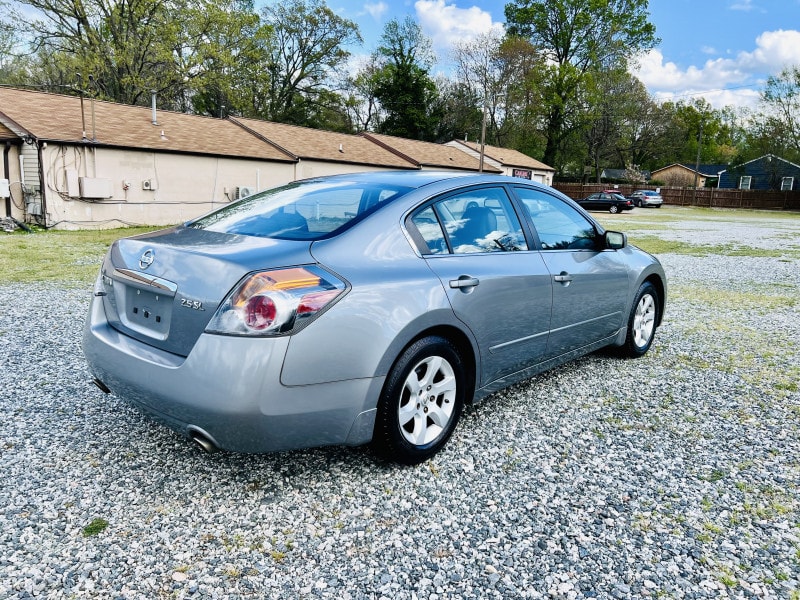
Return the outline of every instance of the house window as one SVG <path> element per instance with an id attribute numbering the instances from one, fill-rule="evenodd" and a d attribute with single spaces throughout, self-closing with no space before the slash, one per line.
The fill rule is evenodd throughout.
<path id="1" fill-rule="evenodd" d="M 749 190 L 751 185 L 751 181 L 752 177 L 750 176 L 743 176 L 740 178 L 740 182 L 739 189 L 745 190 Z"/>
<path id="2" fill-rule="evenodd" d="M 793 189 L 793 185 L 794 177 L 783 177 L 781 183 L 781 191 L 790 191 Z"/>

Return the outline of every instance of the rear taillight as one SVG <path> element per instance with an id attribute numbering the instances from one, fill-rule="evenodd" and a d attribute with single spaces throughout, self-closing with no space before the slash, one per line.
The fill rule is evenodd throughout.
<path id="1" fill-rule="evenodd" d="M 293 332 L 313 319 L 336 300 L 346 289 L 345 283 L 319 267 L 313 266 L 304 266 L 259 272 L 249 275 L 234 289 L 220 306 L 205 331 L 213 333 L 254 336 L 275 335 Z"/>

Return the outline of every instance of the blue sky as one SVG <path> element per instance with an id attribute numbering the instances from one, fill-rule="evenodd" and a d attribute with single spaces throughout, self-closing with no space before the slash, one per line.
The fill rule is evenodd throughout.
<path id="1" fill-rule="evenodd" d="M 778 74 L 785 65 L 800 65 L 800 0 L 649 0 L 651 19 L 662 42 L 657 48 L 641 58 L 636 74 L 656 98 L 680 100 L 701 96 L 717 107 L 727 106 L 755 107 L 767 76 Z M 453 43 L 502 26 L 505 2 L 484 0 L 328 0 L 329 6 L 339 14 L 359 23 L 365 42 L 360 51 L 367 54 L 374 49 L 387 20 L 411 15 L 433 41 L 440 60 L 439 69 L 447 71 L 448 54 Z"/>

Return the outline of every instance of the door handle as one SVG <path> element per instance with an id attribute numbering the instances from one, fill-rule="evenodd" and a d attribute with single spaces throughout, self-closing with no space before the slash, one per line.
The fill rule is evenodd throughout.
<path id="1" fill-rule="evenodd" d="M 553 277 L 555 281 L 567 285 L 573 280 L 573 276 L 563 270 L 560 274 Z"/>
<path id="2" fill-rule="evenodd" d="M 479 279 L 470 276 L 462 275 L 458 279 L 450 280 L 448 285 L 452 288 L 456 289 L 471 288 L 479 285 Z"/>

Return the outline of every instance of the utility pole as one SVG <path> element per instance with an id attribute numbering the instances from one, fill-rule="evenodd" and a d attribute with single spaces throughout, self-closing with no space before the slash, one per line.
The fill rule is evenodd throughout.
<path id="1" fill-rule="evenodd" d="M 483 173 L 484 167 L 485 140 L 486 130 L 487 109 L 488 99 L 488 87 L 485 86 L 485 91 L 482 122 L 481 135 L 480 157 L 479 164 L 479 173 Z"/>
<path id="2" fill-rule="evenodd" d="M 703 126 L 703 122 L 701 119 L 700 124 L 698 138 L 698 145 L 696 159 L 694 178 L 694 184 L 692 202 L 693 207 L 696 202 L 696 194 L 698 182 L 701 146 L 702 140 Z"/>

